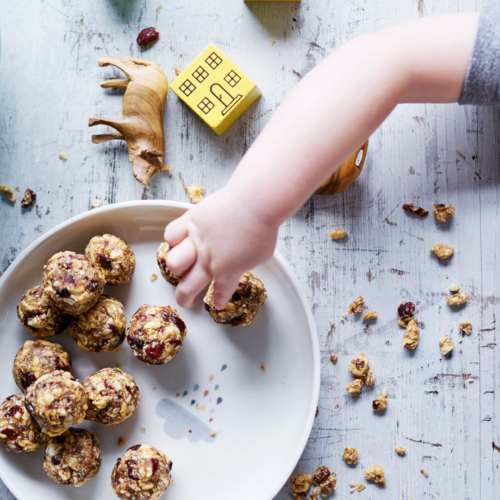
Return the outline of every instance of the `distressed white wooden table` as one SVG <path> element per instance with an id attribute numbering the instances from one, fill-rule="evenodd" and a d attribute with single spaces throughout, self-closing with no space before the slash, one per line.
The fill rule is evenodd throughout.
<path id="1" fill-rule="evenodd" d="M 498 497 L 500 453 L 500 398 L 496 398 L 500 377 L 495 319 L 500 312 L 499 124 L 499 111 L 454 105 L 409 105 L 399 107 L 371 138 L 368 159 L 362 176 L 348 191 L 337 197 L 314 197 L 282 227 L 278 247 L 293 266 L 309 298 L 318 327 L 322 353 L 322 383 L 318 417 L 296 472 L 310 472 L 325 463 L 339 476 L 335 498 L 348 498 L 350 481 L 363 482 L 363 469 L 378 463 L 386 471 L 387 489 L 371 484 L 360 495 L 373 499 L 492 499 Z M 469 0 L 343 0 L 305 0 L 301 3 L 248 3 L 236 0 L 5 0 L 1 1 L 0 116 L 0 182 L 37 191 L 37 204 L 29 211 L 21 211 L 19 200 L 13 207 L 3 195 L 0 201 L 0 273 L 34 239 L 61 221 L 90 208 L 94 197 L 106 204 L 135 199 L 169 199 L 187 201 L 183 185 L 201 184 L 211 194 L 226 182 L 237 163 L 295 82 L 330 52 L 353 37 L 416 17 L 479 9 L 481 1 Z M 226 135 L 218 137 L 170 92 L 165 113 L 167 159 L 174 172 L 158 174 L 146 190 L 134 180 L 124 144 L 92 145 L 87 124 L 89 116 L 121 117 L 121 91 L 100 89 L 99 82 L 119 72 L 96 65 L 101 55 L 147 57 L 160 65 L 171 79 L 176 66 L 185 67 L 210 41 L 215 43 L 258 83 L 263 95 Z M 416 352 L 402 349 L 403 331 L 396 325 L 396 307 L 403 298 L 417 302 L 418 319 L 424 324 Z M 357 399 L 346 394 L 349 360 L 361 350 L 368 355 L 378 380 Z M 452 203 L 457 209 L 451 223 L 437 226 L 431 215 L 424 221 L 404 213 L 400 206 L 409 199 L 431 210 L 433 202 Z M 352 298 L 363 294 L 368 308 L 378 310 L 379 320 L 371 326 L 351 317 L 341 321 Z M 470 296 L 466 307 L 455 312 L 443 300 L 452 281 L 459 283 Z M 152 25 L 158 28 L 162 37 L 152 48 L 142 51 L 135 42 L 139 30 Z M 455 246 L 455 254 L 448 265 L 439 262 L 428 253 L 435 242 Z M 386 386 L 389 392 L 389 407 L 383 416 L 372 413 L 371 400 Z M 451 360 L 441 357 L 437 339 L 447 333 L 456 343 Z M 361 462 L 352 469 L 340 457 L 347 444 L 359 448 Z M 329 230 L 344 226 L 349 236 L 338 243 L 328 239 Z M 457 322 L 467 319 L 473 321 L 473 334 L 462 339 Z M 405 457 L 395 455 L 395 443 L 408 449 Z M 0 483 L 0 500 L 13 498 Z M 286 484 L 277 499 L 287 499 L 291 489 Z M 329 360 L 330 352 L 340 353 L 336 367 Z M 64 164 L 57 156 L 65 150 L 68 160 Z M 427 479 L 420 471 L 421 466 L 430 473 Z"/>

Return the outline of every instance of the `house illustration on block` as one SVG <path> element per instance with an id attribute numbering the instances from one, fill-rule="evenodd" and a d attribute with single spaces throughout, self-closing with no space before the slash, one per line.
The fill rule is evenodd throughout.
<path id="1" fill-rule="evenodd" d="M 210 44 L 170 85 L 173 92 L 180 98 L 218 134 L 221 135 L 229 129 L 234 123 L 261 94 L 257 86 L 214 45 Z"/>

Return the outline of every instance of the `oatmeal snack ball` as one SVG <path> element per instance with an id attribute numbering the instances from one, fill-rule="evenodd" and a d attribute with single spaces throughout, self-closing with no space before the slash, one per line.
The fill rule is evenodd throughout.
<path id="1" fill-rule="evenodd" d="M 30 331 L 33 336 L 40 339 L 47 338 L 61 333 L 64 329 L 66 325 L 66 319 L 64 315 L 50 304 L 48 297 L 44 295 L 42 286 L 40 285 L 29 290 L 23 295 L 17 308 L 17 313 L 23 327 Z"/>
<path id="2" fill-rule="evenodd" d="M 225 309 L 219 310 L 216 309 L 213 302 L 214 282 L 212 282 L 204 298 L 205 308 L 209 313 L 215 322 L 233 327 L 249 325 L 262 307 L 267 297 L 266 291 L 262 281 L 255 276 L 249 271 L 242 276 L 239 282 L 238 287 Z"/>
<path id="3" fill-rule="evenodd" d="M 96 421 L 105 425 L 113 425 L 121 423 L 131 416 L 140 403 L 140 392 L 134 378 L 117 368 L 105 368 L 86 378 L 83 382 L 83 386 L 89 398 L 89 405 L 86 414 L 86 419 Z"/>
<path id="4" fill-rule="evenodd" d="M 85 256 L 93 265 L 101 269 L 108 285 L 118 285 L 130 282 L 134 274 L 136 262 L 134 253 L 130 246 L 117 236 L 109 234 L 102 234 L 92 238 L 85 249 Z"/>
<path id="5" fill-rule="evenodd" d="M 149 365 L 161 365 L 171 360 L 178 352 L 182 346 L 183 340 L 187 333 L 186 325 L 180 317 L 176 309 L 169 306 L 152 306 L 144 305 L 132 316 L 127 332 L 127 341 L 136 357 Z"/>
<path id="6" fill-rule="evenodd" d="M 158 248 L 156 254 L 157 262 L 160 269 L 162 275 L 166 281 L 176 287 L 180 280 L 182 278 L 172 273 L 168 267 L 166 261 L 167 257 L 170 247 L 168 243 L 162 242 Z"/>
<path id="7" fill-rule="evenodd" d="M 47 436 L 43 434 L 40 427 L 27 410 L 25 406 L 25 398 L 23 394 L 18 393 L 7 398 L 0 406 L 0 446 L 8 451 L 21 452 L 32 452 L 47 442 Z"/>
<path id="8" fill-rule="evenodd" d="M 86 257 L 69 251 L 64 251 L 56 254 L 50 258 L 44 268 L 43 279 L 43 290 L 51 304 L 60 310 L 72 315 L 78 315 L 90 309 L 97 301 L 103 290 L 105 282 L 104 276 L 101 271 L 90 263 Z"/>
<path id="9" fill-rule="evenodd" d="M 24 345 L 20 348 L 15 358 L 12 372 L 15 381 L 18 386 L 23 392 L 41 376 L 58 370 L 71 372 L 72 365 L 69 355 L 64 351 L 62 347 L 58 344 L 43 340 L 37 341 L 26 341 Z"/>
<path id="10" fill-rule="evenodd" d="M 69 372 L 55 371 L 41 377 L 26 390 L 26 407 L 45 433 L 52 437 L 62 434 L 70 427 L 83 421 L 88 407 L 88 398 L 84 388 Z"/>
<path id="11" fill-rule="evenodd" d="M 102 456 L 98 440 L 92 433 L 86 430 L 73 427 L 60 436 L 50 438 L 46 446 L 43 467 L 49 477 L 53 480 L 62 485 L 71 485 L 77 487 L 82 486 L 90 481 L 96 476 L 100 469 Z"/>
<path id="12" fill-rule="evenodd" d="M 128 449 L 122 457 L 118 459 L 112 472 L 111 479 L 112 487 L 114 492 L 117 497 L 123 500 L 155 500 L 159 499 L 169 486 L 171 479 L 171 475 L 172 463 L 166 455 L 160 451 L 148 445 L 137 445 Z"/>
<path id="13" fill-rule="evenodd" d="M 115 351 L 125 338 L 126 318 L 124 307 L 119 301 L 107 295 L 103 294 L 99 298 L 96 304 L 87 311 L 74 318 L 68 327 L 71 336 L 82 350 L 89 352 L 110 352 Z"/>

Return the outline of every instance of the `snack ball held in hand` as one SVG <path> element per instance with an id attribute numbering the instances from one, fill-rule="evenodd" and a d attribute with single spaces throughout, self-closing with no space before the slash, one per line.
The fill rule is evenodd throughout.
<path id="1" fill-rule="evenodd" d="M 170 247 L 168 243 L 164 242 L 160 244 L 157 250 L 156 256 L 158 265 L 160 269 L 162 275 L 166 281 L 174 286 L 177 286 L 181 278 L 171 272 L 166 263 L 167 257 Z"/>
<path id="2" fill-rule="evenodd" d="M 219 310 L 215 309 L 213 298 L 214 286 L 214 282 L 212 282 L 204 298 L 205 308 L 209 313 L 215 322 L 233 327 L 249 325 L 253 320 L 262 307 L 267 297 L 265 288 L 261 280 L 255 276 L 249 271 L 244 274 L 240 280 L 237 288 L 225 309 Z"/>
<path id="3" fill-rule="evenodd" d="M 59 334 L 64 330 L 66 323 L 66 319 L 63 313 L 54 308 L 50 303 L 47 296 L 44 295 L 42 286 L 40 285 L 29 290 L 23 295 L 17 308 L 17 313 L 23 327 L 30 331 L 33 336 L 40 339 L 46 338 Z"/>
<path id="4" fill-rule="evenodd" d="M 43 467 L 50 478 L 58 483 L 62 485 L 71 485 L 77 487 L 82 486 L 90 481 L 96 476 L 100 469 L 102 456 L 98 440 L 95 437 L 90 431 L 77 428 L 71 428 L 62 435 L 50 438 L 46 446 Z"/>
<path id="5" fill-rule="evenodd" d="M 113 490 L 116 496 L 122 500 L 158 500 L 169 486 L 171 479 L 171 475 L 172 463 L 165 454 L 151 446 L 147 445 L 135 445 L 127 450 L 123 456 L 117 460 L 111 475 L 111 481 Z"/>
<path id="6" fill-rule="evenodd" d="M 65 371 L 70 371 L 72 367 L 71 361 L 69 356 L 59 344 L 54 343 L 44 340 L 26 341 L 19 350 L 15 358 L 13 368 L 13 376 L 16 383 L 23 392 L 41 376 L 58 370 Z"/>
<path id="7" fill-rule="evenodd" d="M 117 236 L 109 234 L 102 234 L 92 238 L 85 249 L 85 255 L 90 262 L 101 270 L 105 277 L 107 285 L 118 285 L 130 282 L 134 274 L 136 262 L 134 253 L 130 246 Z"/>
<path id="8" fill-rule="evenodd" d="M 135 356 L 140 360 L 150 365 L 161 365 L 171 360 L 178 352 L 182 346 L 183 340 L 187 333 L 186 325 L 180 317 L 176 309 L 169 306 L 154 306 L 144 305 L 132 317 L 126 334 L 128 343 L 132 349 Z"/>
<path id="9" fill-rule="evenodd" d="M 50 258 L 44 268 L 43 279 L 43 290 L 51 304 L 58 309 L 72 315 L 78 315 L 88 310 L 96 303 L 104 288 L 105 279 L 100 269 L 92 265 L 85 256 L 69 251 L 64 251 L 56 254 Z"/>
<path id="10" fill-rule="evenodd" d="M 104 368 L 86 378 L 83 383 L 84 387 L 89 399 L 89 405 L 86 414 L 86 419 L 96 421 L 104 425 L 115 425 L 124 421 L 129 418 L 138 406 L 140 401 L 140 392 L 134 378 L 117 368 Z"/>
<path id="11" fill-rule="evenodd" d="M 52 437 L 62 434 L 69 428 L 83 421 L 88 407 L 88 398 L 84 388 L 69 372 L 59 370 L 42 376 L 26 390 L 26 407 L 45 433 Z"/>
<path id="12" fill-rule="evenodd" d="M 68 327 L 71 336 L 77 343 L 81 349 L 90 352 L 110 352 L 115 351 L 125 338 L 126 318 L 124 307 L 119 301 L 107 295 L 103 294 L 99 298 L 96 304 L 87 311 L 74 318 Z"/>
<path id="13" fill-rule="evenodd" d="M 25 399 L 24 395 L 19 393 L 8 397 L 0 406 L 0 446 L 8 451 L 21 452 L 30 452 L 34 451 L 47 442 L 47 436 L 43 434 L 40 427 L 27 410 L 25 406 Z"/>

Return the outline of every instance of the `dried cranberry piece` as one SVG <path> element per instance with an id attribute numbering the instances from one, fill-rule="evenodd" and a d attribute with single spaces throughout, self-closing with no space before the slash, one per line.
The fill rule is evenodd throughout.
<path id="1" fill-rule="evenodd" d="M 182 346 L 182 340 L 175 338 L 173 338 L 169 340 L 168 343 L 175 346 Z"/>
<path id="2" fill-rule="evenodd" d="M 136 451 L 143 445 L 139 444 L 137 445 L 135 445 L 129 448 L 127 451 Z"/>
<path id="3" fill-rule="evenodd" d="M 14 405 L 6 414 L 7 417 L 11 417 L 15 415 L 16 413 L 21 412 L 22 414 L 22 408 L 18 405 Z"/>
<path id="4" fill-rule="evenodd" d="M 120 333 L 118 329 L 115 324 L 109 324 L 108 327 L 114 335 L 118 335 Z"/>
<path id="5" fill-rule="evenodd" d="M 173 314 L 171 318 L 171 321 L 174 323 L 181 333 L 184 333 L 186 330 L 186 326 L 183 320 L 178 316 L 174 314 Z"/>
<path id="6" fill-rule="evenodd" d="M 99 281 L 95 279 L 91 279 L 88 283 L 88 289 L 92 292 L 96 291 L 97 290 L 102 289 L 102 283 Z"/>
<path id="7" fill-rule="evenodd" d="M 67 298 L 71 295 L 68 289 L 66 288 L 64 288 L 61 290 L 56 289 L 56 295 L 57 295 L 62 298 Z"/>
<path id="8" fill-rule="evenodd" d="M 137 43 L 141 46 L 144 46 L 152 42 L 157 40 L 159 37 L 159 31 L 154 28 L 155 27 L 149 27 L 151 28 L 146 28 L 140 32 L 137 39 Z"/>
<path id="9" fill-rule="evenodd" d="M 398 310 L 399 317 L 404 320 L 409 319 L 414 317 L 415 308 L 415 304 L 411 302 L 404 302 L 399 305 Z"/>
<path id="10" fill-rule="evenodd" d="M 62 462 L 62 459 L 57 457 L 52 457 L 51 462 L 52 460 L 52 464 L 56 466 L 61 464 L 60 463 Z"/>
<path id="11" fill-rule="evenodd" d="M 6 398 L 6 401 L 8 401 L 12 399 L 17 395 L 15 394 L 12 395 Z"/>
<path id="12" fill-rule="evenodd" d="M 139 350 L 143 350 L 142 349 L 144 345 L 144 341 L 130 337 L 127 337 L 127 340 L 130 346 L 133 347 L 134 347 Z"/>
<path id="13" fill-rule="evenodd" d="M 206 311 L 210 311 L 210 307 L 209 305 L 205 303 L 204 306 L 206 310 Z"/>
<path id="14" fill-rule="evenodd" d="M 31 319 L 39 316 L 42 314 L 38 311 L 25 311 L 23 315 L 23 321 L 27 323 L 29 319 Z"/>
<path id="15" fill-rule="evenodd" d="M 0 431 L 0 433 L 1 433 L 7 436 L 7 439 L 10 441 L 14 441 L 16 438 L 16 433 L 11 429 L 7 428 Z"/>
<path id="16" fill-rule="evenodd" d="M 36 377 L 34 373 L 31 371 L 27 371 L 29 372 L 23 373 L 20 375 L 20 379 L 22 387 L 26 390 L 28 387 L 36 381 Z"/>
<path id="17" fill-rule="evenodd" d="M 154 458 L 152 460 L 151 458 L 152 466 L 152 475 L 154 476 L 158 468 L 159 464 L 159 460 Z"/>
<path id="18" fill-rule="evenodd" d="M 146 355 L 154 359 L 158 358 L 162 353 L 163 351 L 163 347 L 161 343 L 159 343 L 154 346 L 150 346 L 146 347 L 145 351 Z"/>
<path id="19" fill-rule="evenodd" d="M 140 478 L 134 474 L 134 469 L 133 471 L 134 465 L 135 467 L 137 463 L 136 460 L 127 460 L 126 463 L 128 475 L 130 478 L 136 481 L 138 481 Z"/>
<path id="20" fill-rule="evenodd" d="M 419 216 L 423 218 L 427 216 L 429 212 L 420 207 L 412 205 L 414 204 L 410 202 L 409 202 L 407 203 L 406 203 L 402 206 L 403 210 L 407 211 L 408 212 L 414 213 Z"/>
<path id="21" fill-rule="evenodd" d="M 227 321 L 221 322 L 221 324 L 235 325 L 239 325 L 242 321 L 243 320 L 245 315 L 241 315 L 239 316 Z"/>
<path id="22" fill-rule="evenodd" d="M 101 267 L 107 270 L 111 270 L 113 261 L 104 253 L 100 253 L 97 255 L 97 259 Z"/>
<path id="23" fill-rule="evenodd" d="M 119 467 L 119 466 L 121 463 L 122 459 L 120 458 L 118 458 L 116 462 L 115 467 Z"/>
<path id="24" fill-rule="evenodd" d="M 173 462 L 171 460 L 168 465 L 169 466 L 169 470 L 171 471 L 173 466 Z"/>
<path id="25" fill-rule="evenodd" d="M 36 196 L 35 192 L 28 188 L 25 192 L 24 196 L 21 202 L 21 207 L 25 208 L 29 208 L 34 204 L 36 200 Z"/>

